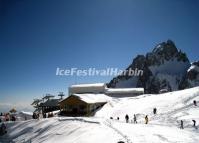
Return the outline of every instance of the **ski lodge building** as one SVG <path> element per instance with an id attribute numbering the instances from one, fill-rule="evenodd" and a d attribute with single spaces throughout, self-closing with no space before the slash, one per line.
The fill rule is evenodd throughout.
<path id="1" fill-rule="evenodd" d="M 137 96 L 145 93 L 143 88 L 107 88 L 105 83 L 96 83 L 94 84 L 86 84 L 74 85 L 70 86 L 68 90 L 69 92 L 69 96 L 65 99 L 60 102 L 59 103 L 61 109 L 61 113 L 62 115 L 71 116 L 90 116 L 94 115 L 95 111 L 102 107 L 105 104 L 112 98 L 110 97 L 128 97 Z"/>

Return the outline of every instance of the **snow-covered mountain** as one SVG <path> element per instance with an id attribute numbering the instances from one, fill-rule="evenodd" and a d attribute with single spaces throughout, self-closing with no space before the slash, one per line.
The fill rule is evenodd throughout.
<path id="1" fill-rule="evenodd" d="M 0 143 L 11 140 L 17 143 L 25 142 L 40 143 L 114 143 L 118 143 L 118 141 L 123 141 L 126 143 L 198 143 L 199 141 L 198 135 L 199 135 L 199 125 L 199 106 L 193 105 L 193 100 L 199 101 L 199 87 L 162 94 L 147 94 L 135 97 L 113 98 L 100 110 L 96 112 L 95 117 L 56 117 L 37 120 L 32 120 L 12 122 L 7 123 L 8 130 L 8 134 L 0 137 Z M 138 123 L 137 124 L 131 123 L 125 123 L 125 114 L 129 114 L 130 122 L 133 118 L 133 115 L 136 114 Z M 149 124 L 144 124 L 144 116 L 148 114 L 149 120 Z M 184 120 L 184 130 L 180 129 L 180 120 Z M 156 116 L 152 112 L 154 107 L 158 108 Z M 193 127 L 192 119 L 196 120 L 196 128 Z M 109 118 L 113 116 L 113 120 Z M 116 120 L 118 116 L 120 120 Z"/>
<path id="2" fill-rule="evenodd" d="M 169 40 L 167 42 L 163 42 L 159 44 L 150 52 L 145 55 L 138 55 L 129 66 L 126 70 L 132 69 L 136 69 L 142 70 L 144 71 L 142 76 L 129 76 L 128 74 L 119 76 L 114 78 L 108 83 L 108 87 L 115 88 L 143 87 L 144 87 L 146 93 L 158 93 L 162 89 L 166 89 L 169 91 L 174 91 L 191 87 L 194 87 L 198 85 L 198 81 L 195 77 L 191 81 L 189 80 L 190 74 L 193 75 L 193 65 L 191 65 L 185 53 L 184 53 L 180 50 L 177 49 L 173 41 Z M 194 64 L 195 67 L 198 67 L 198 64 Z"/>

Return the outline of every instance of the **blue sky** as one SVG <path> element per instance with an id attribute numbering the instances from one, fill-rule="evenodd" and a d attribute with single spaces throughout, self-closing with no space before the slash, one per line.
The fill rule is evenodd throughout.
<path id="1" fill-rule="evenodd" d="M 75 67 L 78 68 L 85 68 L 94 67 L 99 69 L 103 69 L 109 67 L 116 67 L 124 70 L 131 62 L 133 58 L 138 54 L 144 54 L 152 49 L 157 44 L 168 39 L 173 40 L 178 48 L 187 53 L 188 57 L 192 61 L 198 60 L 199 15 L 199 0 L 83 0 L 10 0 L 0 0 L 0 95 L 0 110 L 7 107 L 15 106 L 19 108 L 26 105 L 29 105 L 33 98 L 40 97 L 46 93 L 56 94 L 60 91 L 67 93 L 67 87 L 72 84 L 79 83 L 108 82 L 113 77 L 101 77 L 97 76 L 91 77 L 60 77 L 55 75 L 56 67 L 69 68 Z"/>

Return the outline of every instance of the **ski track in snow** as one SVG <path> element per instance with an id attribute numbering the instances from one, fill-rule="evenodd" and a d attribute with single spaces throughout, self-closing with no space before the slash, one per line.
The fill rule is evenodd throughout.
<path id="1" fill-rule="evenodd" d="M 103 123 L 105 125 L 110 128 L 116 132 L 121 136 L 122 136 L 122 137 L 126 142 L 127 143 L 133 143 L 129 138 L 127 135 L 123 134 L 120 130 L 116 128 L 112 125 L 110 120 L 106 119 Z"/>

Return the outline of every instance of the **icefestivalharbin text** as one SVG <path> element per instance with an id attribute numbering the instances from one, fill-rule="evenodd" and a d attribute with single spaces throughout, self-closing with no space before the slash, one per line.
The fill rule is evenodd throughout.
<path id="1" fill-rule="evenodd" d="M 131 69 L 131 68 L 127 70 L 121 70 L 117 68 L 113 68 L 99 69 L 94 68 L 82 69 L 74 68 L 66 69 L 57 67 L 56 71 L 56 75 L 59 76 L 116 76 L 120 75 L 137 76 L 142 76 L 143 74 L 143 70 L 140 70 L 136 68 L 135 69 Z"/>

